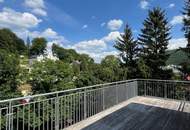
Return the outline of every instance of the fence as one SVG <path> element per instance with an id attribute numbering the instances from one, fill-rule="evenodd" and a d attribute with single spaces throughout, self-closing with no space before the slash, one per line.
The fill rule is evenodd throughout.
<path id="1" fill-rule="evenodd" d="M 8 100 L 0 101 L 0 130 L 58 130 L 63 129 L 69 126 L 94 115 L 102 111 L 120 103 L 136 96 L 151 96 L 189 101 L 190 99 L 189 95 L 190 87 L 190 82 L 151 80 L 137 79 L 139 80 L 130 80 L 111 83 L 96 85 L 88 87 L 56 92 L 25 97 L 12 99 Z"/>
<path id="2" fill-rule="evenodd" d="M 57 130 L 62 129 L 91 116 L 113 106 L 130 98 L 137 96 L 137 82 L 134 80 L 127 80 L 129 81 L 124 81 L 105 84 L 98 85 L 76 89 L 69 90 L 44 94 L 31 96 L 22 98 L 10 99 L 11 100 L 0 101 L 0 130 Z"/>

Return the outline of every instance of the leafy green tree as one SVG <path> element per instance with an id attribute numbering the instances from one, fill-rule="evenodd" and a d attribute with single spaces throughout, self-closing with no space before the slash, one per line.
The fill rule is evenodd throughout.
<path id="1" fill-rule="evenodd" d="M 78 59 L 79 55 L 75 50 L 71 49 L 66 49 L 55 44 L 53 44 L 52 49 L 53 54 L 56 55 L 59 59 L 64 61 L 68 63 L 72 63 L 74 61 Z"/>
<path id="2" fill-rule="evenodd" d="M 121 37 L 117 40 L 115 45 L 114 46 L 120 53 L 120 54 L 124 68 L 127 68 L 128 69 L 127 76 L 128 74 L 128 78 L 134 78 L 139 77 L 138 74 L 137 61 L 138 51 L 139 53 L 138 45 L 137 41 L 133 38 L 131 29 L 128 24 L 127 26 L 126 24 L 126 27 L 124 31 L 124 34 L 121 34 Z"/>
<path id="3" fill-rule="evenodd" d="M 170 34 L 170 27 L 166 18 L 165 17 L 165 10 L 164 12 L 161 8 L 157 7 L 158 8 L 154 8 L 151 10 L 149 10 L 148 16 L 144 22 L 143 23 L 144 26 L 138 39 L 139 43 L 142 47 L 141 57 L 145 60 L 145 64 L 149 67 L 151 74 L 151 78 L 162 78 L 162 67 L 164 67 L 169 56 L 166 52 L 169 41 L 171 39 Z"/>
<path id="4" fill-rule="evenodd" d="M 90 55 L 85 54 L 81 54 L 79 57 L 80 65 L 80 70 L 83 71 L 93 71 L 93 67 L 95 63 L 94 64 L 94 59 L 89 56 Z"/>
<path id="5" fill-rule="evenodd" d="M 107 56 L 102 60 L 100 65 L 97 65 L 94 72 L 94 76 L 101 80 L 103 82 L 111 82 L 120 80 L 124 80 L 126 76 L 127 75 L 123 75 L 126 69 L 125 70 L 121 67 L 119 58 L 116 57 L 112 55 L 109 55 Z"/>
<path id="6" fill-rule="evenodd" d="M 102 83 L 101 80 L 94 76 L 93 74 L 86 71 L 82 71 L 78 76 L 75 81 L 75 85 L 78 89 L 79 88 L 83 87 L 97 84 Z"/>
<path id="7" fill-rule="evenodd" d="M 11 53 L 5 50 L 1 49 L 0 50 L 0 96 L 1 94 L 0 99 L 12 98 L 18 96 L 17 89 L 18 82 L 17 82 L 16 78 L 19 73 L 19 63 L 18 56 L 13 53 Z M 5 96 L 7 97 L 4 97 Z"/>
<path id="8" fill-rule="evenodd" d="M 16 34 L 14 34 L 11 30 L 7 29 L 0 29 L 0 48 L 8 51 L 12 53 L 26 54 L 27 49 L 25 45 L 23 40 L 17 37 Z"/>
<path id="9" fill-rule="evenodd" d="M 138 62 L 137 62 L 140 74 L 142 78 L 151 78 L 150 75 L 151 77 L 150 73 L 151 74 L 149 67 L 147 66 L 143 58 L 139 58 Z"/>
<path id="10" fill-rule="evenodd" d="M 39 55 L 44 54 L 44 53 L 46 49 L 47 43 L 46 39 L 41 37 L 42 38 L 34 38 L 32 41 L 32 45 L 30 49 L 30 55 Z"/>
<path id="11" fill-rule="evenodd" d="M 32 80 L 30 81 L 33 87 L 33 92 L 36 93 L 43 93 L 62 90 L 68 89 L 74 87 L 73 82 L 73 74 L 72 67 L 67 63 L 65 63 L 61 61 L 56 61 L 48 60 L 48 59 L 41 62 L 37 62 L 32 65 L 31 72 L 30 77 L 31 75 Z"/>

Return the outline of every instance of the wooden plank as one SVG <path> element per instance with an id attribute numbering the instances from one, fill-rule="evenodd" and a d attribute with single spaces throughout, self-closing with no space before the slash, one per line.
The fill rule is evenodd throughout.
<path id="1" fill-rule="evenodd" d="M 129 100 L 129 101 L 121 103 L 119 108 L 117 105 L 113 107 L 92 117 L 87 119 L 84 121 L 80 122 L 76 125 L 67 128 L 67 130 L 137 130 L 141 129 L 148 130 L 148 129 L 155 130 L 161 130 L 159 129 L 168 130 L 190 130 L 190 104 L 186 102 L 186 103 L 178 101 L 153 98 L 151 97 L 136 97 L 134 98 Z"/>

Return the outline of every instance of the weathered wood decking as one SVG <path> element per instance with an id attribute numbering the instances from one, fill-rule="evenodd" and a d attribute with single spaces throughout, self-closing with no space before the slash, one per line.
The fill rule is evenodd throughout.
<path id="1" fill-rule="evenodd" d="M 190 103 L 180 101 L 168 100 L 161 99 L 148 97 L 136 97 L 127 101 L 115 106 L 87 119 L 67 128 L 66 130 L 190 130 Z"/>

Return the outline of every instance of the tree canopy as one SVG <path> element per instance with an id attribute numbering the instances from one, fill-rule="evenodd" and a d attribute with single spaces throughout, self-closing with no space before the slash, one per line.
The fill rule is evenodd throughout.
<path id="1" fill-rule="evenodd" d="M 0 48 L 8 51 L 12 53 L 14 53 L 25 54 L 26 52 L 26 48 L 25 44 L 23 40 L 16 36 L 17 35 L 10 30 L 5 28 L 4 29 L 0 29 Z"/>
<path id="2" fill-rule="evenodd" d="M 161 8 L 157 7 L 158 8 L 154 8 L 148 12 L 148 17 L 144 20 L 143 24 L 143 28 L 141 29 L 141 33 L 139 36 L 138 41 L 141 46 L 142 50 L 141 51 L 141 57 L 145 60 L 145 64 L 150 68 L 151 76 L 151 78 L 162 78 L 161 74 L 163 73 L 162 66 L 163 68 L 166 64 L 166 62 L 169 57 L 170 56 L 166 53 L 168 44 L 169 44 L 169 40 L 171 39 L 170 34 L 170 27 L 167 20 L 165 12 Z"/>
<path id="3" fill-rule="evenodd" d="M 42 38 L 34 38 L 32 41 L 32 46 L 30 48 L 30 55 L 39 55 L 44 54 L 45 51 L 47 46 L 47 40 L 46 39 L 41 37 Z"/>

